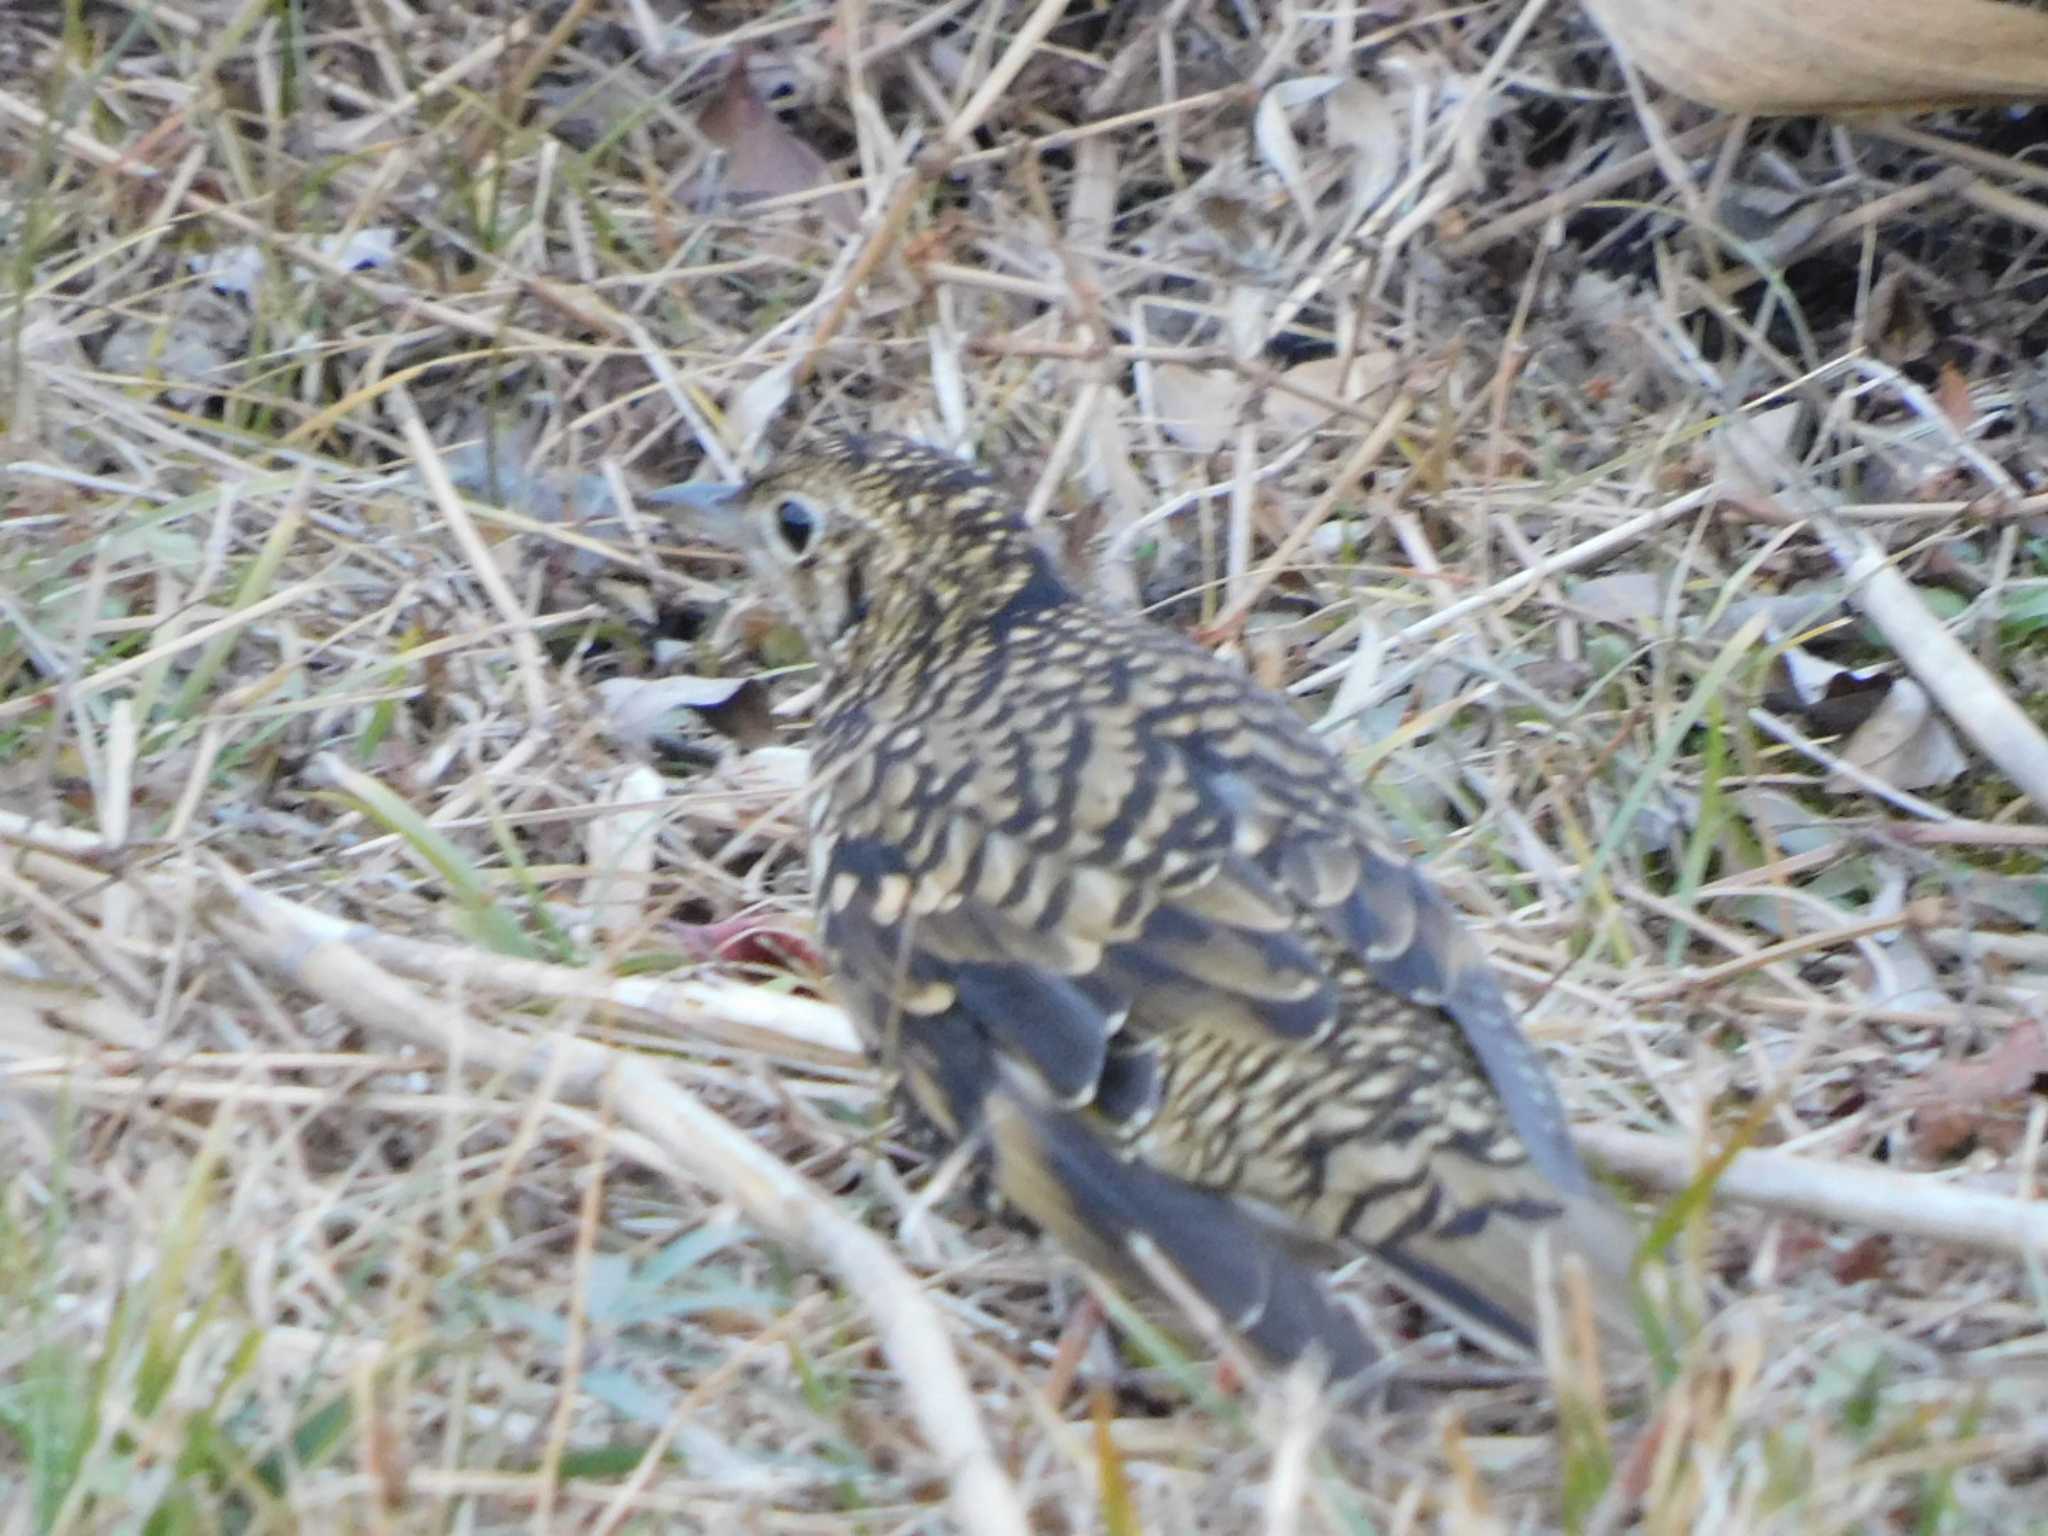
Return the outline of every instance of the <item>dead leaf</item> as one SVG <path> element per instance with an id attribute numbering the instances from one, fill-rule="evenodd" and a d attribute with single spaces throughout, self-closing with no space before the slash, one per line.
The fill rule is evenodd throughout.
<path id="1" fill-rule="evenodd" d="M 1775 691 L 1766 697 L 1771 707 L 1784 709 L 1802 718 L 1813 731 L 1830 736 L 1845 736 L 1861 727 L 1879 710 L 1895 679 L 1891 673 L 1883 668 L 1852 669 L 1825 660 L 1798 646 L 1789 646 L 1780 658 L 1793 687 L 1789 696 Z"/>
<path id="2" fill-rule="evenodd" d="M 1944 1063 L 1927 1073 L 1912 1095 L 1921 1105 L 1914 1117 L 1915 1150 L 1931 1160 L 1944 1159 L 1972 1140 L 2008 1149 L 2017 1143 L 2027 1118 L 2024 1105 L 2014 1104 L 2040 1089 L 2036 1086 L 2048 1077 L 2048 1036 L 2038 1018 L 2025 1017 L 1991 1050 L 1969 1060 Z"/>
<path id="3" fill-rule="evenodd" d="M 592 817 L 584 826 L 586 861 L 594 873 L 584 882 L 581 902 L 590 914 L 594 932 L 610 937 L 631 933 L 644 924 L 647 884 L 653 873 L 657 843 L 666 818 L 662 803 L 669 793 L 660 775 L 647 764 L 630 764 L 605 798 L 611 808 Z"/>
<path id="4" fill-rule="evenodd" d="M 1969 768 L 1969 759 L 1923 687 L 1912 679 L 1874 668 L 1850 669 L 1827 661 L 1798 646 L 1787 646 L 1780 657 L 1793 691 L 1766 699 L 1771 706 L 1797 715 L 1818 735 L 1842 737 L 1835 749 L 1838 757 L 1893 788 L 1910 790 L 1948 784 Z M 1850 776 L 1836 772 L 1823 783 L 1828 794 L 1861 793 L 1861 786 Z"/>
<path id="5" fill-rule="evenodd" d="M 1254 114 L 1254 139 L 1262 160 L 1280 177 L 1304 222 L 1313 222 L 1317 190 L 1311 186 L 1289 115 L 1291 110 L 1329 95 L 1344 81 L 1341 76 L 1319 75 L 1278 81 L 1262 94 Z"/>
<path id="6" fill-rule="evenodd" d="M 1884 1233 L 1872 1233 L 1864 1236 L 1834 1258 L 1830 1267 L 1837 1282 L 1847 1285 L 1882 1277 L 1888 1270 L 1893 1246 L 1891 1237 Z"/>
<path id="7" fill-rule="evenodd" d="M 753 88 L 744 54 L 736 55 L 723 85 L 700 112 L 697 125 L 706 138 L 726 152 L 722 191 L 732 203 L 745 203 L 797 194 L 832 183 L 831 173 L 823 158 L 785 125 Z M 849 231 L 858 226 L 861 208 L 850 193 L 839 191 L 811 202 L 831 225 Z"/>
<path id="8" fill-rule="evenodd" d="M 1152 371 L 1152 392 L 1161 430 L 1169 439 L 1202 453 L 1212 453 L 1223 447 L 1235 431 L 1249 391 L 1246 382 L 1232 370 L 1169 362 L 1157 364 Z"/>
<path id="9" fill-rule="evenodd" d="M 1375 205 L 1394 185 L 1401 171 L 1403 152 L 1401 125 L 1388 91 L 1374 82 L 1356 78 L 1343 81 L 1324 100 L 1326 131 L 1329 141 L 1352 151 L 1348 172 L 1350 208 L 1354 215 Z"/>
<path id="10" fill-rule="evenodd" d="M 1845 967 L 1844 984 L 1855 989 L 1873 1007 L 1934 1012 L 1948 1006 L 1948 994 L 1942 986 L 1938 969 L 1926 948 L 1912 932 L 1902 929 L 1889 938 L 1868 938 L 1857 942 L 1853 958 Z"/>
<path id="11" fill-rule="evenodd" d="M 663 735 L 673 734 L 687 719 L 686 710 L 724 728 L 728 719 L 752 725 L 751 716 L 764 713 L 761 687 L 754 679 L 729 679 L 684 675 L 673 675 L 655 678 L 617 678 L 601 680 L 596 686 L 604 718 L 604 729 L 616 742 L 641 746 Z M 750 730 L 735 734 L 759 734 Z"/>
<path id="12" fill-rule="evenodd" d="M 1380 347 L 1360 347 L 1347 362 L 1339 353 L 1309 360 L 1283 372 L 1279 377 L 1308 394 L 1348 403 L 1362 402 L 1388 386 L 1399 366 L 1394 352 Z M 1284 389 L 1269 388 L 1262 406 L 1262 419 L 1282 431 L 1296 436 L 1323 428 L 1337 413 L 1333 407 Z"/>
<path id="13" fill-rule="evenodd" d="M 1578 582 L 1569 589 L 1572 602 L 1595 621 L 1623 626 L 1655 625 L 1662 620 L 1668 605 L 1664 579 L 1649 571 L 1620 571 Z"/>
<path id="14" fill-rule="evenodd" d="M 1719 209 L 1721 224 L 1732 236 L 1744 244 L 1754 259 L 1776 265 L 1788 263 L 1803 251 L 1811 240 L 1841 208 L 1836 197 L 1764 182 L 1738 181 L 1729 186 Z"/>
<path id="15" fill-rule="evenodd" d="M 1727 111 L 1754 113 L 1812 113 L 1861 109 L 1898 111 L 2048 98 L 2048 18 L 2019 5 L 1981 0 L 1799 0 L 1588 0 L 1585 6 L 1616 45 L 1665 87 Z"/>
<path id="16" fill-rule="evenodd" d="M 1877 710 L 1838 749 L 1842 759 L 1898 789 L 1912 790 L 1947 784 L 1963 773 L 1970 763 L 1945 721 L 1939 715 L 1926 691 L 1914 680 L 1902 677 L 1894 679 Z M 1830 793 L 1845 794 L 1859 789 L 1847 775 L 1833 774 L 1823 785 Z"/>
<path id="17" fill-rule="evenodd" d="M 793 390 L 796 366 L 793 360 L 763 370 L 744 385 L 728 404 L 729 424 L 743 445 L 749 447 L 757 443 L 787 402 Z"/>
<path id="18" fill-rule="evenodd" d="M 134 317 L 123 320 L 104 344 L 98 364 L 106 372 L 161 385 L 164 399 L 175 408 L 188 409 L 227 386 L 233 374 L 232 362 L 246 351 L 250 321 L 247 307 L 205 288 L 182 292 L 168 317 Z"/>
<path id="19" fill-rule="evenodd" d="M 1731 494 L 1750 502 L 1770 502 L 1783 487 L 1792 458 L 1790 445 L 1801 415 L 1802 406 L 1795 401 L 1744 414 L 1719 426 L 1712 435 L 1716 478 Z"/>
<path id="20" fill-rule="evenodd" d="M 1940 369 L 1934 393 L 1936 400 L 1944 415 L 1958 430 L 1967 431 L 1976 424 L 1977 414 L 1968 381 L 1952 361 L 1944 361 Z"/>
<path id="21" fill-rule="evenodd" d="M 1896 367 L 1922 360 L 1933 350 L 1940 338 L 1909 271 L 1903 264 L 1892 262 L 1874 284 L 1869 305 L 1870 319 L 1869 332 L 1875 355 Z"/>
<path id="22" fill-rule="evenodd" d="M 1351 403 L 1367 400 L 1386 386 L 1399 365 L 1392 351 L 1374 347 L 1358 349 L 1348 361 L 1335 354 L 1310 360 L 1278 375 L 1304 393 L 1268 386 L 1259 405 L 1259 421 L 1293 437 L 1320 430 L 1337 415 L 1336 401 Z M 1169 362 L 1156 365 L 1152 371 L 1152 392 L 1162 431 L 1171 439 L 1203 453 L 1214 452 L 1231 442 L 1253 389 L 1248 381 L 1231 369 Z"/>

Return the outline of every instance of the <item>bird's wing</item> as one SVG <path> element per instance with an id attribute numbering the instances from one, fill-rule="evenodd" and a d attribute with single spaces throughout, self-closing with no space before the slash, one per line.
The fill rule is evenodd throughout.
<path id="1" fill-rule="evenodd" d="M 1412 863 L 1378 842 L 1327 752 L 1279 701 L 1248 692 L 1237 705 L 1254 728 L 1189 744 L 1180 756 L 1204 801 L 1232 806 L 1230 852 L 1195 897 L 1212 912 L 1254 886 L 1243 866 L 1291 913 L 1291 935 L 1321 960 L 1320 980 L 1335 994 L 1334 1022 L 1315 1026 L 1304 1004 L 1302 1044 L 1279 1053 L 1214 1044 L 1194 1014 L 1154 1014 L 1142 992 L 1132 1014 L 1133 1039 L 1158 1030 L 1166 1064 L 1197 1067 L 1171 1082 L 1150 1136 L 1159 1159 L 1279 1211 L 1314 1238 L 1365 1246 L 1406 1281 L 1411 1292 L 1497 1345 L 1519 1351 L 1533 1345 L 1537 1305 L 1531 1252 L 1542 1241 L 1556 1262 L 1575 1253 L 1591 1271 L 1597 1324 L 1610 1343 L 1631 1352 L 1640 1347 L 1628 1276 L 1635 1240 L 1617 1210 L 1589 1180 L 1552 1081 L 1466 926 Z M 1240 1122 L 1218 1133 L 1212 1105 L 1228 1095 Z M 1188 899 L 1165 893 L 1160 910 L 1173 911 Z"/>
<path id="2" fill-rule="evenodd" d="M 1140 630 L 1126 642 L 1156 651 L 1100 687 L 1124 695 L 1085 709 L 1069 688 L 1010 689 L 1005 714 L 927 719 L 876 733 L 824 783 L 814 858 L 821 918 L 854 1004 L 885 1051 L 897 1051 L 926 1108 L 956 1134 L 991 1128 L 1005 1192 L 1101 1265 L 1104 1234 L 1146 1232 L 1187 1279 L 1242 1328 L 1247 1294 L 1297 1290 L 1303 1248 L 1365 1246 L 1458 1314 L 1510 1343 L 1528 1342 L 1532 1233 L 1554 1229 L 1612 1273 L 1626 1258 L 1625 1231 L 1588 1185 L 1551 1083 L 1467 934 L 1411 866 L 1370 842 L 1339 766 L 1280 701 L 1256 692 L 1204 654 Z M 1245 1254 L 1262 1255 L 1260 1284 L 1220 1271 Z M 1298 1302 L 1273 1332 L 1317 1328 Z"/>
<path id="3" fill-rule="evenodd" d="M 1134 1014 L 1150 1020 L 1168 991 L 1255 1030 L 1253 1000 L 1231 998 L 1157 954 L 1147 961 L 1157 984 L 1141 1008 L 1131 992 L 1129 961 L 1143 949 L 1138 937 L 1106 942 L 1074 911 L 1074 878 L 1051 875 L 1051 861 L 959 810 L 925 833 L 917 809 L 889 810 L 883 773 L 852 772 L 842 788 L 859 797 L 830 819 L 840 830 L 814 836 L 813 853 L 827 947 L 837 957 L 841 988 L 884 1059 L 900 1065 L 915 1100 L 950 1136 L 985 1135 L 1005 1199 L 1087 1262 L 1141 1291 L 1157 1286 L 1162 1265 L 1264 1355 L 1285 1362 L 1317 1345 L 1336 1377 L 1356 1376 L 1375 1359 L 1353 1316 L 1330 1296 L 1317 1266 L 1288 1249 L 1227 1189 L 1207 1187 L 1151 1165 L 1106 1123 L 1152 1114 L 1153 1052 L 1125 1030 Z"/>

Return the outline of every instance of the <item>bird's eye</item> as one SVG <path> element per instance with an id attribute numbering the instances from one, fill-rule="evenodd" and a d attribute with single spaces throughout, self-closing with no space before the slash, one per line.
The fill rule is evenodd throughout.
<path id="1" fill-rule="evenodd" d="M 794 555 L 801 556 L 806 552 L 817 532 L 818 518 L 814 510 L 804 502 L 791 498 L 779 502 L 774 514 L 777 533 L 788 550 Z"/>

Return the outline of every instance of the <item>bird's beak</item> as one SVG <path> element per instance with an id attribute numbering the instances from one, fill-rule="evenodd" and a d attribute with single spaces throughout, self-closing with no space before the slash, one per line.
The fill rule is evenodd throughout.
<path id="1" fill-rule="evenodd" d="M 641 497 L 643 504 L 672 510 L 671 521 L 680 529 L 692 535 L 735 548 L 743 547 L 743 531 L 740 514 L 739 495 L 743 487 L 736 482 L 693 482 L 662 487 Z"/>

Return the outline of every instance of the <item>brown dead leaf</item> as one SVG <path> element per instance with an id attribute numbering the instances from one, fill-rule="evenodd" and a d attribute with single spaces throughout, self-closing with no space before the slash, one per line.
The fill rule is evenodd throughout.
<path id="1" fill-rule="evenodd" d="M 1806 0 L 1586 0 L 1586 6 L 1611 40 L 1665 87 L 1729 111 L 1756 113 L 1809 113 L 1862 110 L 1899 111 L 2048 98 L 2048 15 L 1994 0 Z"/>
<path id="2" fill-rule="evenodd" d="M 1397 371 L 1397 357 L 1386 348 L 1362 348 L 1347 360 L 1334 354 L 1301 363 L 1277 376 L 1294 388 L 1268 387 L 1259 401 L 1258 420 L 1293 437 L 1324 428 L 1338 413 L 1339 404 L 1363 403 L 1388 386 Z M 1154 366 L 1152 390 L 1163 433 L 1171 439 L 1202 452 L 1213 452 L 1229 443 L 1253 393 L 1251 382 L 1229 368 L 1166 362 Z"/>
<path id="3" fill-rule="evenodd" d="M 1338 412 L 1310 395 L 1356 405 L 1388 387 L 1397 372 L 1398 361 L 1392 350 L 1364 346 L 1347 359 L 1338 354 L 1312 359 L 1289 369 L 1279 376 L 1302 393 L 1278 388 L 1268 389 L 1263 406 L 1263 419 L 1290 434 L 1302 434 L 1323 428 Z"/>
<path id="4" fill-rule="evenodd" d="M 1967 380 L 1952 361 L 1944 361 L 1940 369 L 1935 390 L 1935 398 L 1945 417 L 1960 430 L 1968 431 L 1975 423 L 1977 414 Z"/>
<path id="5" fill-rule="evenodd" d="M 1840 738 L 1835 750 L 1843 761 L 1896 788 L 1914 790 L 1950 783 L 1968 769 L 1970 760 L 1924 688 L 1914 680 L 1877 669 L 1850 669 L 1824 659 L 1798 646 L 1787 646 L 1780 658 L 1791 688 L 1775 690 L 1766 698 L 1770 706 L 1798 716 L 1816 733 Z M 1861 781 L 1837 771 L 1823 785 L 1829 794 L 1860 793 Z"/>
<path id="6" fill-rule="evenodd" d="M 697 126 L 706 138 L 726 152 L 723 193 L 733 203 L 744 203 L 792 195 L 830 184 L 833 179 L 824 158 L 788 128 L 753 88 L 745 55 L 736 55 L 724 83 L 699 114 Z M 850 231 L 859 224 L 860 204 L 843 190 L 815 200 L 811 205 L 833 226 Z"/>
<path id="7" fill-rule="evenodd" d="M 679 720 L 686 715 L 695 716 L 748 746 L 774 736 L 773 721 L 768 717 L 764 690 L 755 679 L 729 679 L 670 674 L 657 678 L 608 678 L 596 684 L 602 726 L 615 741 L 640 746 L 680 729 Z"/>
<path id="8" fill-rule="evenodd" d="M 1772 406 L 1724 423 L 1712 435 L 1716 475 L 1732 496 L 1769 503 L 1783 488 L 1797 458 L 1793 448 L 1794 433 L 1800 423 L 1803 408 L 1797 400 Z"/>
<path id="9" fill-rule="evenodd" d="M 2023 1101 L 2048 1074 L 2048 1035 L 2037 1018 L 2024 1018 L 1998 1044 L 1974 1059 L 1945 1063 L 1928 1073 L 1914 1093 L 1922 1106 L 1915 1112 L 1913 1133 L 1917 1153 L 1930 1160 L 1942 1160 L 1973 1140 L 2009 1150 L 2022 1134 L 2026 1117 Z"/>
<path id="10" fill-rule="evenodd" d="M 1664 578 L 1652 572 L 1640 570 L 1624 570 L 1586 579 L 1573 585 L 1570 590 L 1574 606 L 1596 621 L 1626 627 L 1650 626 L 1660 622 L 1670 606 Z"/>
<path id="11" fill-rule="evenodd" d="M 1882 1277 L 1888 1270 L 1892 1254 L 1892 1239 L 1888 1233 L 1869 1233 L 1834 1258 L 1831 1267 L 1834 1278 L 1840 1283 L 1846 1285 Z"/>
<path id="12" fill-rule="evenodd" d="M 1907 267 L 1893 262 L 1873 286 L 1869 308 L 1871 319 L 1869 330 L 1874 351 L 1881 359 L 1898 367 L 1922 360 L 1933 350 L 1939 338 L 1926 304 L 1911 281 Z"/>

